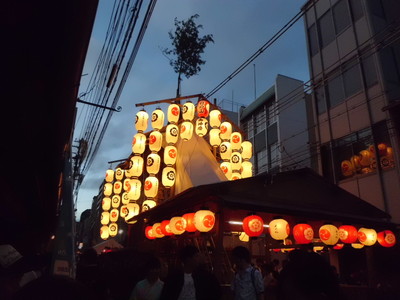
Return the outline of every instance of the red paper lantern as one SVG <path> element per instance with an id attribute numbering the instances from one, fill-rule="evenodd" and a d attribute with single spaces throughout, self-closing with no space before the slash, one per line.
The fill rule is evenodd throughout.
<path id="1" fill-rule="evenodd" d="M 257 215 L 251 215 L 244 218 L 243 223 L 243 229 L 246 234 L 250 237 L 256 237 L 262 234 L 264 230 L 264 223 L 261 217 Z"/>
<path id="2" fill-rule="evenodd" d="M 293 231 L 293 235 L 295 240 L 297 244 L 307 244 L 312 242 L 314 235 L 314 233 L 312 227 L 308 224 L 298 224 L 294 226 Z"/>
<path id="3" fill-rule="evenodd" d="M 152 230 L 152 226 L 147 226 L 145 229 L 145 234 L 146 238 L 151 239 L 156 239 L 156 238 L 153 234 Z"/>
<path id="4" fill-rule="evenodd" d="M 337 244 L 332 248 L 336 250 L 341 250 L 344 246 L 344 244 Z"/>
<path id="5" fill-rule="evenodd" d="M 393 247 L 396 243 L 396 238 L 393 232 L 389 230 L 384 230 L 386 231 L 379 232 L 377 236 L 378 243 L 382 246 L 385 247 Z"/>
<path id="6" fill-rule="evenodd" d="M 207 118 L 209 114 L 210 110 L 210 103 L 206 100 L 202 100 L 198 102 L 197 107 L 197 113 L 198 117 L 203 118 Z"/>
<path id="7" fill-rule="evenodd" d="M 187 213 L 182 216 L 183 220 L 184 218 L 186 222 L 186 226 L 185 230 L 188 232 L 195 232 L 197 230 L 196 228 L 194 219 L 195 213 Z"/>
<path id="8" fill-rule="evenodd" d="M 343 225 L 339 227 L 339 236 L 340 240 L 344 243 L 356 243 L 358 239 L 358 233 L 357 229 L 353 226 L 349 225 Z"/>
<path id="9" fill-rule="evenodd" d="M 173 234 L 170 228 L 169 223 L 170 225 L 170 220 L 165 220 L 161 222 L 161 226 L 160 227 L 161 231 L 165 236 L 169 236 L 173 235 Z"/>

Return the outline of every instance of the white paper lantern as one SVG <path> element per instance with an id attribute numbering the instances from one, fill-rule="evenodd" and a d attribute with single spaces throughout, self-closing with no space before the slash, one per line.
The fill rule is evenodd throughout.
<path id="1" fill-rule="evenodd" d="M 290 233 L 290 229 L 289 225 L 287 221 L 283 219 L 274 219 L 276 220 L 272 220 L 269 224 L 269 231 L 272 238 L 276 240 L 282 240 L 286 239 L 289 235 Z"/>
<path id="2" fill-rule="evenodd" d="M 104 225 L 108 225 L 108 224 L 110 221 L 110 217 L 109 212 L 102 212 L 101 217 L 101 224 Z"/>
<path id="3" fill-rule="evenodd" d="M 201 232 L 207 232 L 214 228 L 215 222 L 215 215 L 212 211 L 206 210 L 200 210 L 195 213 L 194 218 L 194 223 L 197 230 Z"/>
<path id="4" fill-rule="evenodd" d="M 130 199 L 129 198 L 128 192 L 124 192 L 123 194 L 122 192 L 121 199 L 122 204 L 124 204 L 124 205 L 129 203 L 129 200 L 132 200 Z"/>
<path id="5" fill-rule="evenodd" d="M 110 169 L 106 171 L 106 174 L 105 181 L 109 183 L 113 182 L 114 178 L 114 170 Z"/>
<path id="6" fill-rule="evenodd" d="M 183 120 L 188 121 L 192 121 L 194 117 L 195 109 L 195 107 L 193 103 L 189 101 L 183 105 L 182 112 L 182 116 Z"/>
<path id="7" fill-rule="evenodd" d="M 214 147 L 218 147 L 221 143 L 220 134 L 220 130 L 216 128 L 212 129 L 211 129 L 209 133 L 209 141 L 210 145 Z"/>
<path id="8" fill-rule="evenodd" d="M 220 111 L 218 110 L 212 110 L 210 113 L 209 118 L 210 122 L 210 126 L 213 128 L 219 128 L 221 124 L 221 122 L 222 116 Z"/>
<path id="9" fill-rule="evenodd" d="M 135 154 L 141 154 L 145 151 L 146 141 L 146 137 L 145 135 L 141 133 L 137 133 L 136 135 L 135 133 L 132 143 L 132 152 Z"/>
<path id="10" fill-rule="evenodd" d="M 243 141 L 241 144 L 242 150 L 241 155 L 242 153 L 242 159 L 245 160 L 249 160 L 252 156 L 252 143 L 248 141 Z"/>
<path id="11" fill-rule="evenodd" d="M 138 177 L 142 175 L 143 171 L 144 161 L 143 157 L 139 156 L 132 156 L 130 160 L 130 167 L 129 171 L 132 176 L 134 177 Z"/>
<path id="12" fill-rule="evenodd" d="M 146 169 L 149 174 L 156 174 L 159 172 L 161 163 L 161 159 L 159 155 L 155 153 L 152 153 L 148 155 L 146 161 Z"/>
<path id="13" fill-rule="evenodd" d="M 230 137 L 230 141 L 232 150 L 235 151 L 239 151 L 241 150 L 242 136 L 239 132 L 233 132 Z"/>
<path id="14" fill-rule="evenodd" d="M 133 217 L 137 216 L 140 212 L 140 206 L 136 203 L 129 203 L 126 205 L 127 211 L 127 215 L 125 217 L 125 221 L 129 223 Z"/>
<path id="15" fill-rule="evenodd" d="M 192 138 L 193 132 L 193 125 L 190 121 L 186 121 L 182 123 L 181 122 L 180 131 L 180 137 L 185 141 L 189 140 Z"/>
<path id="16" fill-rule="evenodd" d="M 177 125 L 173 124 L 169 124 L 168 126 L 167 124 L 165 136 L 167 144 L 174 144 L 178 141 L 179 135 L 179 129 Z"/>
<path id="17" fill-rule="evenodd" d="M 152 232 L 153 234 L 156 238 L 160 238 L 164 237 L 164 235 L 161 230 L 161 223 L 155 223 L 152 228 Z"/>
<path id="18" fill-rule="evenodd" d="M 219 150 L 221 158 L 222 159 L 225 161 L 229 161 L 231 157 L 232 153 L 232 151 L 231 147 L 230 142 L 222 142 L 219 147 Z"/>
<path id="19" fill-rule="evenodd" d="M 375 244 L 377 240 L 377 232 L 373 229 L 364 228 L 360 228 L 358 231 L 358 239 L 360 243 L 366 246 L 371 246 Z"/>
<path id="20" fill-rule="evenodd" d="M 130 200 L 128 202 L 131 200 L 137 200 L 140 198 L 141 194 L 141 190 L 142 184 L 140 180 L 136 179 L 130 179 L 129 184 L 128 182 L 129 187 L 127 191 L 126 197 Z M 122 202 L 125 204 L 128 204 L 126 203 Z"/>
<path id="21" fill-rule="evenodd" d="M 180 113 L 180 109 L 179 105 L 175 104 L 170 104 L 168 108 L 168 114 L 167 112 L 168 122 L 172 123 L 176 123 L 179 121 Z"/>
<path id="22" fill-rule="evenodd" d="M 230 162 L 223 162 L 220 164 L 220 168 L 228 180 L 230 180 L 232 175 L 232 171 L 231 164 Z"/>
<path id="23" fill-rule="evenodd" d="M 336 245 L 339 240 L 339 231 L 337 227 L 333 225 L 328 224 L 320 227 L 319 232 L 319 236 L 322 242 L 326 244 L 327 245 Z"/>
<path id="24" fill-rule="evenodd" d="M 104 184 L 104 189 L 103 194 L 106 196 L 110 196 L 112 194 L 113 188 L 113 184 L 111 183 L 108 183 Z"/>
<path id="25" fill-rule="evenodd" d="M 242 163 L 242 158 L 240 153 L 238 152 L 232 152 L 230 160 L 231 164 L 231 167 L 233 172 L 237 171 L 240 172 Z"/>
<path id="26" fill-rule="evenodd" d="M 171 166 L 175 164 L 176 163 L 177 155 L 177 150 L 175 146 L 166 146 L 164 150 L 164 162 L 167 166 Z"/>
<path id="27" fill-rule="evenodd" d="M 164 113 L 161 109 L 157 108 L 157 109 L 153 111 L 152 115 L 152 119 L 151 121 L 153 129 L 155 129 L 160 130 L 164 125 Z"/>
<path id="28" fill-rule="evenodd" d="M 106 226 L 102 226 L 100 229 L 100 237 L 104 240 L 108 239 L 109 237 L 109 230 L 108 226 L 104 225 Z"/>
<path id="29" fill-rule="evenodd" d="M 148 199 L 144 201 L 142 205 L 142 212 L 148 211 L 149 210 L 155 207 L 157 204 L 154 200 L 150 200 Z"/>
<path id="30" fill-rule="evenodd" d="M 122 205 L 120 208 L 120 216 L 121 218 L 125 218 L 128 214 L 128 210 L 127 205 Z"/>
<path id="31" fill-rule="evenodd" d="M 111 198 L 107 197 L 104 197 L 102 201 L 102 208 L 105 212 L 106 211 L 110 210 L 111 206 Z"/>
<path id="32" fill-rule="evenodd" d="M 122 191 L 122 185 L 121 181 L 115 181 L 113 185 L 113 190 L 114 194 L 120 194 Z"/>
<path id="33" fill-rule="evenodd" d="M 209 116 L 210 108 L 210 103 L 206 100 L 202 100 L 197 103 L 197 107 L 196 108 L 198 117 L 203 118 L 207 118 Z"/>
<path id="34" fill-rule="evenodd" d="M 118 195 L 113 195 L 111 199 L 111 204 L 112 208 L 118 208 L 120 205 L 121 201 L 121 197 Z"/>
<path id="35" fill-rule="evenodd" d="M 238 172 L 232 172 L 232 174 L 230 180 L 232 181 L 240 179 L 242 179 L 242 177 L 240 173 Z"/>
<path id="36" fill-rule="evenodd" d="M 249 161 L 243 161 L 241 167 L 241 174 L 242 178 L 247 178 L 252 177 L 252 163 Z"/>
<path id="37" fill-rule="evenodd" d="M 111 237 L 115 237 L 117 235 L 118 231 L 118 227 L 117 223 L 111 223 L 109 226 L 109 234 Z"/>
<path id="38" fill-rule="evenodd" d="M 164 187 L 169 188 L 173 186 L 175 182 L 176 174 L 176 172 L 174 168 L 170 167 L 166 167 L 163 169 L 162 176 L 162 183 Z"/>
<path id="39" fill-rule="evenodd" d="M 124 170 L 120 168 L 116 168 L 115 173 L 115 180 L 120 181 L 123 179 L 124 175 Z"/>
<path id="40" fill-rule="evenodd" d="M 110 213 L 110 221 L 112 222 L 116 222 L 118 220 L 119 214 L 119 210 L 115 208 L 111 210 Z"/>
<path id="41" fill-rule="evenodd" d="M 170 226 L 171 232 L 175 234 L 175 235 L 179 235 L 185 232 L 186 227 L 186 223 L 185 219 L 180 216 L 178 216 L 170 219 Z"/>
<path id="42" fill-rule="evenodd" d="M 157 178 L 153 176 L 150 176 L 146 178 L 144 186 L 144 190 L 145 196 L 150 198 L 154 198 L 157 196 L 158 192 L 159 182 Z"/>
<path id="43" fill-rule="evenodd" d="M 220 138 L 225 141 L 231 140 L 230 139 L 232 132 L 232 124 L 228 122 L 222 122 L 220 126 Z"/>
<path id="44" fill-rule="evenodd" d="M 125 180 L 124 178 L 123 185 L 123 189 L 125 193 L 127 191 L 130 190 L 130 178 L 126 178 Z"/>
<path id="45" fill-rule="evenodd" d="M 149 116 L 147 112 L 143 110 L 140 110 L 136 115 L 135 127 L 138 132 L 142 132 L 146 131 L 148 124 L 148 122 Z"/>
<path id="46" fill-rule="evenodd" d="M 195 131 L 198 136 L 202 137 L 206 135 L 208 131 L 208 120 L 204 118 L 198 118 L 196 121 Z"/>
<path id="47" fill-rule="evenodd" d="M 154 152 L 158 152 L 161 149 L 162 145 L 162 134 L 158 131 L 152 131 L 149 136 L 149 146 L 150 150 Z"/>

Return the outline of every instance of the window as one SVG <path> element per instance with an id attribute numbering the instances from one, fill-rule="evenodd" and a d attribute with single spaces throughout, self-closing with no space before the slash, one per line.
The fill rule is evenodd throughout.
<path id="1" fill-rule="evenodd" d="M 360 19 L 364 15 L 362 5 L 362 1 L 360 0 L 350 0 L 351 9 L 353 16 L 354 21 L 356 21 Z"/>
<path id="2" fill-rule="evenodd" d="M 275 99 L 273 100 L 272 100 L 267 108 L 268 116 L 268 120 L 267 120 L 268 125 L 273 123 L 276 122 L 277 118 L 277 107 Z"/>
<path id="3" fill-rule="evenodd" d="M 319 86 L 314 90 L 315 94 L 316 101 L 317 105 L 318 114 L 322 114 L 322 113 L 326 112 L 326 103 L 324 86 L 322 82 L 321 82 Z"/>
<path id="4" fill-rule="evenodd" d="M 344 99 L 344 93 L 342 83 L 342 77 L 343 76 L 339 75 L 334 78 L 328 81 L 327 88 L 328 86 L 329 106 L 331 107 L 335 106 L 342 102 Z"/>
<path id="5" fill-rule="evenodd" d="M 266 120 L 264 108 L 261 109 L 263 110 L 258 111 L 255 116 L 255 125 L 256 133 L 258 133 L 262 131 L 266 128 Z"/>
<path id="6" fill-rule="evenodd" d="M 378 163 L 379 162 L 381 169 L 384 170 L 390 169 L 395 167 L 394 154 L 393 149 L 391 146 L 390 136 L 388 130 L 386 121 L 383 121 L 373 125 L 372 129 L 377 148 L 377 154 L 378 160 L 375 162 Z"/>
<path id="7" fill-rule="evenodd" d="M 365 56 L 365 58 L 362 58 L 362 63 L 363 71 L 366 87 L 370 87 L 376 84 L 377 82 L 377 75 L 374 61 L 374 57 L 371 55 L 367 55 L 369 56 Z"/>
<path id="8" fill-rule="evenodd" d="M 254 136 L 254 122 L 252 118 L 250 118 L 242 124 L 242 128 L 245 133 L 246 133 L 248 139 Z"/>
<path id="9" fill-rule="evenodd" d="M 336 34 L 340 33 L 349 26 L 350 26 L 351 22 L 349 11 L 347 4 L 347 1 L 343 0 L 340 0 L 333 8 L 333 12 L 334 22 Z"/>
<path id="10" fill-rule="evenodd" d="M 382 6 L 381 0 L 369 0 L 368 3 L 370 10 L 372 14 L 381 18 L 385 19 L 385 15 L 384 10 Z"/>
<path id="11" fill-rule="evenodd" d="M 264 149 L 256 153 L 257 165 L 257 174 L 258 174 L 267 170 L 267 151 L 265 147 Z"/>
<path id="12" fill-rule="evenodd" d="M 334 40 L 335 36 L 335 32 L 333 23 L 331 10 L 330 10 L 322 16 L 319 20 L 319 25 L 320 39 L 322 49 L 324 47 Z"/>
<path id="13" fill-rule="evenodd" d="M 279 148 L 278 142 L 275 143 L 270 145 L 269 148 L 269 168 L 272 169 L 279 166 L 280 165 L 280 161 Z"/>
<path id="14" fill-rule="evenodd" d="M 361 75 L 359 65 L 357 61 L 356 63 L 352 63 L 348 65 L 344 66 L 343 78 L 345 94 L 346 98 L 351 96 L 358 92 L 362 89 Z"/>
<path id="15" fill-rule="evenodd" d="M 314 23 L 309 29 L 308 31 L 309 43 L 310 52 L 311 56 L 314 56 L 319 51 L 318 44 L 317 35 L 316 26 Z"/>
<path id="16" fill-rule="evenodd" d="M 322 170 L 323 176 L 333 183 L 334 179 L 333 176 L 332 161 L 331 148 L 329 144 L 323 144 L 325 145 L 321 145 L 320 150 L 321 160 Z"/>
<path id="17" fill-rule="evenodd" d="M 278 140 L 278 135 L 277 124 L 275 121 L 275 123 L 269 126 L 267 130 L 267 140 L 269 145 L 272 144 L 276 143 Z"/>

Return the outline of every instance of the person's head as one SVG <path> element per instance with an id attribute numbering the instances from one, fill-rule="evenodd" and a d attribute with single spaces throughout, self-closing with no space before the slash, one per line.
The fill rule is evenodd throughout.
<path id="1" fill-rule="evenodd" d="M 251 260 L 251 256 L 249 251 L 246 247 L 240 246 L 236 246 L 232 251 L 232 258 L 233 262 L 236 266 L 239 269 L 243 269 L 247 267 L 250 264 Z"/>
<path id="2" fill-rule="evenodd" d="M 154 282 L 158 280 L 160 275 L 161 269 L 161 264 L 160 260 L 156 257 L 150 257 L 146 264 L 146 279 L 150 282 Z"/>
<path id="3" fill-rule="evenodd" d="M 179 257 L 184 266 L 185 269 L 189 271 L 194 269 L 198 267 L 200 259 L 199 251 L 195 246 L 191 245 L 188 245 L 181 249 Z"/>

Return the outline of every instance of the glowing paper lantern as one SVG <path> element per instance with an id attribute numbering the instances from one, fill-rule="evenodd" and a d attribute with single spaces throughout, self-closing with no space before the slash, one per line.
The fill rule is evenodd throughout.
<path id="1" fill-rule="evenodd" d="M 269 224 L 269 231 L 272 238 L 276 240 L 282 240 L 286 239 L 289 235 L 290 233 L 290 229 L 289 225 L 287 221 L 283 219 L 273 219 Z"/>
<path id="2" fill-rule="evenodd" d="M 366 150 L 361 150 L 359 154 L 360 154 L 360 165 L 363 167 L 369 167 L 370 163 L 371 155 L 370 151 Z"/>
<path id="3" fill-rule="evenodd" d="M 232 124 L 228 122 L 222 122 L 220 126 L 220 138 L 225 141 L 231 140 L 230 139 L 232 132 Z"/>
<path id="4" fill-rule="evenodd" d="M 386 231 L 382 231 L 377 234 L 377 239 L 379 244 L 384 247 L 393 247 L 396 243 L 396 238 L 393 232 L 389 230 L 384 230 Z"/>
<path id="5" fill-rule="evenodd" d="M 104 184 L 104 190 L 103 192 L 105 196 L 110 196 L 112 194 L 113 188 L 113 184 L 111 183 L 108 183 Z"/>
<path id="6" fill-rule="evenodd" d="M 121 197 L 118 195 L 113 195 L 112 198 L 111 204 L 113 208 L 118 208 L 120 205 L 121 201 Z"/>
<path id="7" fill-rule="evenodd" d="M 344 243 L 349 243 L 349 244 L 357 242 L 358 238 L 358 233 L 357 229 L 353 226 L 349 225 L 343 225 L 338 228 L 339 232 L 339 236 L 340 240 Z"/>
<path id="8" fill-rule="evenodd" d="M 195 213 L 194 218 L 194 224 L 197 230 L 201 232 L 207 232 L 211 230 L 214 226 L 215 222 L 215 216 L 213 212 L 208 210 L 200 210 Z"/>
<path id="9" fill-rule="evenodd" d="M 204 118 L 198 118 L 196 121 L 195 132 L 197 135 L 201 137 L 206 135 L 208 131 L 208 120 Z"/>
<path id="10" fill-rule="evenodd" d="M 178 217 L 174 217 L 170 219 L 170 228 L 172 233 L 176 235 L 179 235 L 185 232 L 186 224 L 186 223 L 185 219 L 179 216 Z"/>
<path id="11" fill-rule="evenodd" d="M 110 217 L 109 212 L 102 212 L 101 217 L 101 224 L 103 225 L 107 225 L 110 221 Z"/>
<path id="12" fill-rule="evenodd" d="M 212 110 L 209 115 L 210 125 L 212 128 L 216 128 L 220 127 L 221 123 L 222 116 L 220 111 L 218 110 Z"/>
<path id="13" fill-rule="evenodd" d="M 194 219 L 195 213 L 186 213 L 188 214 L 184 214 L 182 217 L 186 222 L 186 226 L 185 230 L 188 232 L 195 232 L 197 230 L 195 225 L 194 223 Z"/>
<path id="14" fill-rule="evenodd" d="M 156 238 L 160 238 L 164 237 L 164 235 L 161 230 L 161 223 L 155 223 L 152 228 L 152 232 L 153 234 Z"/>
<path id="15" fill-rule="evenodd" d="M 108 239 L 109 237 L 109 230 L 108 226 L 102 226 L 100 229 L 100 237 L 104 240 Z"/>
<path id="16" fill-rule="evenodd" d="M 176 172 L 174 168 L 170 167 L 166 167 L 163 169 L 162 176 L 162 183 L 164 187 L 169 188 L 173 186 L 175 182 L 176 174 Z"/>
<path id="17" fill-rule="evenodd" d="M 352 243 L 351 246 L 356 249 L 361 249 L 365 246 L 363 244 L 357 243 Z"/>
<path id="18" fill-rule="evenodd" d="M 115 181 L 113 185 L 113 190 L 114 194 L 120 194 L 122 191 L 122 185 L 121 181 Z"/>
<path id="19" fill-rule="evenodd" d="M 378 151 L 380 156 L 386 156 L 387 154 L 387 145 L 385 143 L 382 143 L 378 144 Z"/>
<path id="20" fill-rule="evenodd" d="M 152 115 L 152 119 L 151 121 L 153 129 L 155 129 L 160 130 L 164 125 L 164 113 L 161 109 L 157 108 L 157 109 L 153 111 Z"/>
<path id="21" fill-rule="evenodd" d="M 169 236 L 173 235 L 173 234 L 170 228 L 170 220 L 165 220 L 161 222 L 161 226 L 160 226 L 162 234 L 166 235 L 164 236 Z"/>
<path id="22" fill-rule="evenodd" d="M 241 174 L 236 171 L 234 173 L 233 171 L 230 179 L 231 181 L 235 180 L 242 179 L 242 178 Z"/>
<path id="23" fill-rule="evenodd" d="M 307 244 L 311 243 L 314 237 L 314 232 L 312 228 L 309 224 L 298 224 L 293 227 L 293 236 L 297 244 Z"/>
<path id="24" fill-rule="evenodd" d="M 360 163 L 361 159 L 360 156 L 356 155 L 353 155 L 350 159 L 351 162 L 355 170 L 358 171 L 361 169 L 361 165 Z"/>
<path id="25" fill-rule="evenodd" d="M 142 212 L 148 211 L 149 210 L 155 207 L 157 204 L 154 200 L 150 200 L 148 199 L 144 201 L 142 205 Z"/>
<path id="26" fill-rule="evenodd" d="M 185 141 L 189 140 L 192 138 L 193 132 L 193 125 L 191 122 L 187 121 L 186 121 L 182 123 L 180 127 L 180 137 Z"/>
<path id="27" fill-rule="evenodd" d="M 354 166 L 353 166 L 352 162 L 348 160 L 343 160 L 341 164 L 341 169 L 343 176 L 347 177 L 352 176 L 355 172 Z"/>
<path id="28" fill-rule="evenodd" d="M 123 178 L 124 174 L 124 170 L 123 170 L 120 168 L 116 168 L 115 173 L 115 178 L 117 181 L 121 181 Z"/>
<path id="29" fill-rule="evenodd" d="M 156 239 L 156 238 L 153 233 L 153 226 L 147 226 L 145 229 L 145 234 L 146 238 L 151 239 Z"/>
<path id="30" fill-rule="evenodd" d="M 137 133 L 136 135 L 135 133 L 132 143 L 132 152 L 135 154 L 141 154 L 145 151 L 146 141 L 146 137 L 145 135 L 141 133 Z"/>
<path id="31" fill-rule="evenodd" d="M 167 144 L 174 144 L 178 141 L 179 135 L 179 129 L 177 125 L 173 124 L 168 124 L 166 128 L 166 134 L 165 136 Z"/>
<path id="32" fill-rule="evenodd" d="M 387 155 L 386 155 L 389 159 L 393 159 L 393 148 L 391 147 L 387 147 L 386 151 L 387 153 Z"/>
<path id="33" fill-rule="evenodd" d="M 159 172 L 161 163 L 161 159 L 159 155 L 155 153 L 152 153 L 148 155 L 146 161 L 146 169 L 149 174 L 156 174 Z"/>
<path id="34" fill-rule="evenodd" d="M 106 174 L 105 181 L 109 183 L 113 182 L 114 178 L 114 170 L 109 169 L 109 170 L 106 171 Z"/>
<path id="35" fill-rule="evenodd" d="M 377 234 L 375 230 L 373 229 L 364 228 L 360 228 L 358 231 L 358 239 L 360 243 L 366 246 L 371 246 L 375 244 L 377 240 Z"/>
<path id="36" fill-rule="evenodd" d="M 122 192 L 121 201 L 123 205 L 124 203 L 124 205 L 129 203 L 130 200 L 134 200 L 132 199 L 130 199 L 128 193 L 129 192 L 124 192 L 123 194 Z"/>
<path id="37" fill-rule="evenodd" d="M 175 164 L 176 163 L 177 155 L 177 148 L 174 146 L 166 146 L 164 150 L 164 162 L 167 166 L 171 166 Z"/>
<path id="38" fill-rule="evenodd" d="M 127 196 L 128 200 L 137 200 L 140 198 L 141 194 L 141 190 L 142 184 L 140 180 L 136 179 L 130 179 L 129 184 L 130 188 L 127 191 Z M 125 204 L 127 203 L 122 202 Z"/>
<path id="39" fill-rule="evenodd" d="M 121 218 L 125 218 L 128 214 L 129 212 L 127 206 L 128 205 L 122 205 L 120 209 L 120 216 Z"/>
<path id="40" fill-rule="evenodd" d="M 162 134 L 158 131 L 152 131 L 149 136 L 149 146 L 150 150 L 154 152 L 158 152 L 161 149 L 162 145 Z"/>
<path id="41" fill-rule="evenodd" d="M 231 147 L 233 151 L 237 151 L 241 150 L 242 136 L 239 132 L 233 132 L 230 137 L 230 139 Z"/>
<path id="42" fill-rule="evenodd" d="M 220 164 L 220 168 L 226 177 L 226 178 L 230 180 L 231 176 L 232 176 L 232 172 L 231 163 L 229 162 L 223 162 Z"/>
<path id="43" fill-rule="evenodd" d="M 336 250 L 341 250 L 344 246 L 344 244 L 337 244 L 332 248 Z"/>
<path id="44" fill-rule="evenodd" d="M 118 209 L 115 208 L 111 210 L 110 213 L 110 221 L 112 222 L 116 222 L 118 220 L 119 214 L 119 213 Z"/>
<path id="45" fill-rule="evenodd" d="M 179 121 L 180 113 L 180 109 L 179 105 L 175 104 L 169 104 L 167 114 L 168 122 L 172 123 L 176 123 Z"/>
<path id="46" fill-rule="evenodd" d="M 104 197 L 102 201 L 102 209 L 106 211 L 110 210 L 111 206 L 111 198 L 107 197 Z"/>
<path id="47" fill-rule="evenodd" d="M 249 160 L 252 156 L 252 143 L 248 141 L 243 141 L 241 144 L 242 150 L 241 155 L 242 153 L 242 158 L 245 160 Z"/>
<path id="48" fill-rule="evenodd" d="M 263 233 L 264 229 L 264 223 L 261 217 L 257 215 L 251 215 L 244 218 L 242 226 L 245 233 L 250 237 L 255 237 L 259 236 Z"/>
<path id="49" fill-rule="evenodd" d="M 220 130 L 215 128 L 213 129 L 211 129 L 209 133 L 209 141 L 210 145 L 214 147 L 218 147 L 221 143 L 220 134 Z"/>
<path id="50" fill-rule="evenodd" d="M 227 161 L 230 160 L 232 153 L 232 151 L 230 142 L 222 142 L 219 147 L 219 149 L 220 155 L 222 159 Z"/>
<path id="51" fill-rule="evenodd" d="M 324 246 L 314 246 L 313 249 L 314 252 L 318 252 L 323 250 L 324 248 Z"/>
<path id="52" fill-rule="evenodd" d="M 182 112 L 182 116 L 185 121 L 192 121 L 194 117 L 195 109 L 195 107 L 193 103 L 189 101 L 183 105 Z"/>
<path id="53" fill-rule="evenodd" d="M 250 237 L 244 232 L 241 232 L 239 235 L 239 240 L 243 242 L 249 242 Z"/>
<path id="54" fill-rule="evenodd" d="M 232 169 L 233 172 L 238 171 L 240 171 L 242 163 L 242 158 L 240 153 L 238 152 L 232 152 L 230 160 Z"/>
<path id="55" fill-rule="evenodd" d="M 124 217 L 126 222 L 128 222 L 129 223 L 132 218 L 136 216 L 140 213 L 140 206 L 136 203 L 129 203 L 126 205 L 127 213 L 125 217 Z"/>
<path id="56" fill-rule="evenodd" d="M 252 163 L 249 161 L 243 161 L 241 165 L 241 174 L 242 178 L 247 178 L 252 177 Z"/>
<path id="57" fill-rule="evenodd" d="M 319 236 L 322 242 L 326 244 L 327 245 L 336 245 L 339 239 L 339 232 L 337 227 L 333 225 L 328 224 L 320 227 L 319 232 Z"/>
<path id="58" fill-rule="evenodd" d="M 139 156 L 132 156 L 130 160 L 131 164 L 130 165 L 130 172 L 134 177 L 138 177 L 142 175 L 143 171 L 144 161 L 143 157 Z"/>
<path id="59" fill-rule="evenodd" d="M 117 235 L 118 231 L 118 227 L 117 223 L 111 223 L 109 226 L 109 234 L 111 237 L 115 237 Z"/>
<path id="60" fill-rule="evenodd" d="M 149 116 L 147 112 L 143 110 L 140 110 L 136 115 L 135 127 L 138 132 L 142 132 L 146 131 L 148 124 L 148 122 Z"/>
<path id="61" fill-rule="evenodd" d="M 148 176 L 145 181 L 144 190 L 145 196 L 150 198 L 154 198 L 157 196 L 158 192 L 159 182 L 157 178 L 153 176 Z"/>
<path id="62" fill-rule="evenodd" d="M 210 110 L 210 103 L 206 100 L 202 100 L 197 103 L 197 113 L 198 117 L 203 118 L 207 118 L 209 114 Z"/>

